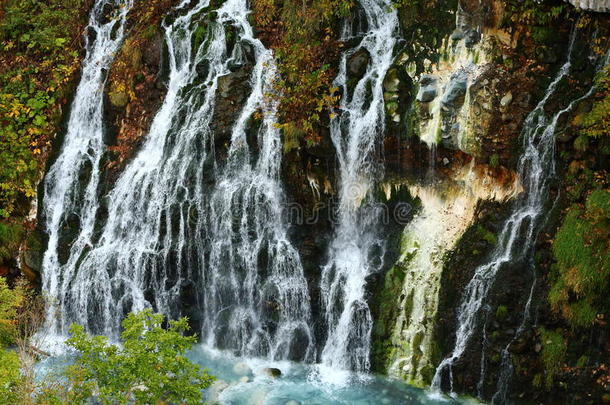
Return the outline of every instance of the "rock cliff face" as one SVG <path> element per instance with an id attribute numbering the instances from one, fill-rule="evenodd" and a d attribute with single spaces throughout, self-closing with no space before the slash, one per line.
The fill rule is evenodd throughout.
<path id="1" fill-rule="evenodd" d="M 521 151 L 520 134 L 526 117 L 541 98 L 552 76 L 566 57 L 571 26 L 565 15 L 553 23 L 556 37 L 541 36 L 539 22 L 524 26 L 515 15 L 521 10 L 497 1 L 460 1 L 455 10 L 454 29 L 443 36 L 435 49 L 419 55 L 407 46 L 398 57 L 388 76 L 390 84 L 386 89 L 388 123 L 396 129 L 386 140 L 387 189 L 389 194 L 406 188 L 414 200 L 414 216 L 402 231 L 396 260 L 382 280 L 378 280 L 374 289 L 375 315 L 373 363 L 377 369 L 420 386 L 428 385 L 440 360 L 451 350 L 455 335 L 456 310 L 473 270 L 487 258 L 495 245 L 511 199 L 519 195 L 520 187 L 515 178 L 516 163 Z M 495 393 L 497 381 L 492 377 L 511 368 L 502 362 L 502 350 L 509 345 L 520 363 L 528 351 L 524 341 L 537 338 L 539 331 L 529 326 L 522 329 L 519 323 L 532 280 L 515 265 L 501 273 L 489 300 L 489 316 L 479 320 L 480 331 L 454 369 L 453 389 L 490 399 Z M 592 70 L 580 65 L 580 57 L 595 59 L 594 48 L 586 44 L 597 42 L 596 35 L 583 30 L 577 41 L 574 59 L 577 88 L 590 85 Z M 515 391 L 533 389 L 524 374 L 534 375 L 546 366 L 529 364 L 531 370 L 517 370 Z M 538 284 L 533 306 L 546 309 L 546 286 Z M 581 7 L 603 11 L 604 4 L 588 5 L 581 1 Z M 566 99 L 549 102 L 549 109 L 555 111 Z M 542 358 L 543 341 L 531 356 Z M 551 315 L 546 322 L 554 323 Z M 545 254 L 542 246 L 539 258 Z"/>
<path id="2" fill-rule="evenodd" d="M 496 244 L 507 209 L 523 190 L 516 172 L 521 149 L 520 134 L 526 116 L 539 101 L 565 55 L 576 13 L 571 7 L 558 18 L 520 23 L 520 2 L 493 0 L 429 1 L 425 6 L 403 2 L 399 7 L 402 40 L 395 50 L 396 57 L 383 82 L 387 133 L 374 158 L 383 166 L 383 179 L 375 192 L 391 213 L 408 205 L 407 213 L 383 225 L 388 244 L 381 271 L 366 280 L 374 320 L 372 364 L 376 370 L 421 386 L 429 386 L 439 361 L 450 351 L 455 337 L 457 307 L 465 285 Z M 520 313 L 529 284 L 518 267 L 502 273 L 488 303 L 490 309 L 475 342 L 456 366 L 454 390 L 491 399 L 494 373 L 502 371 L 501 351 L 515 339 L 515 395 L 538 399 L 536 391 L 554 389 L 559 401 L 586 399 L 581 391 L 564 387 L 570 373 L 546 385 L 539 382 L 549 374 L 549 361 L 543 356 L 546 345 L 537 327 L 530 325 L 520 334 Z M 138 147 L 165 92 L 165 51 L 159 34 L 161 19 L 176 0 L 150 2 L 148 12 L 133 16 L 130 33 L 110 71 L 106 85 L 106 120 L 110 150 L 106 160 L 104 177 L 109 185 Z M 322 319 L 319 294 L 320 268 L 324 262 L 336 215 L 337 157 L 327 128 L 321 128 L 317 144 L 293 145 L 285 132 L 281 179 L 286 191 L 291 225 L 289 236 L 299 252 L 309 287 L 313 319 Z M 251 62 L 230 69 L 219 81 L 213 120 L 215 150 L 222 163 L 236 118 L 251 90 Z M 559 175 L 579 180 L 603 176 L 604 140 L 599 141 L 599 153 L 578 149 L 576 116 L 592 109 L 591 103 L 579 107 L 572 116 L 561 117 L 558 149 L 561 153 Z M 587 63 L 598 46 L 603 54 L 607 46 L 608 21 L 589 12 L 577 42 L 574 60 L 577 73 L 561 91 L 567 95 L 591 86 L 595 69 Z M 563 215 L 555 208 L 538 242 L 541 273 L 534 303 L 539 309 L 538 323 L 551 329 L 565 326 L 550 309 L 545 297 L 552 277 L 550 241 Z M 610 378 L 608 373 L 583 376 L 592 402 L 610 399 L 596 379 Z M 371 56 L 361 50 L 348 59 L 348 75 L 357 78 L 365 74 Z M 568 0 L 576 8 L 599 12 L 610 12 L 609 0 Z M 565 208 L 564 195 L 575 191 L 559 181 L 552 188 L 549 200 Z M 608 335 L 603 312 L 590 330 L 591 340 L 602 341 Z M 580 365 L 582 373 L 608 360 L 608 353 L 591 352 L 601 359 Z M 248 123 L 250 144 L 257 142 L 251 135 L 259 122 L 254 118 Z M 24 272 L 36 267 L 30 253 L 23 262 Z M 325 340 L 322 324 L 313 325 L 318 341 Z M 564 101 L 551 99 L 550 108 L 559 109 Z M 579 360 L 583 350 L 581 346 L 571 354 Z M 187 308 L 196 297 L 187 297 L 182 305 Z M 607 185 L 599 178 L 598 188 Z M 198 66 L 203 75 L 207 66 Z M 250 50 L 244 45 L 246 60 Z"/>

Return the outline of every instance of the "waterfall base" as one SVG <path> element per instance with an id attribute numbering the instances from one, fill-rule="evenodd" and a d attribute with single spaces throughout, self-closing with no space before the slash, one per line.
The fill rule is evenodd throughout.
<path id="1" fill-rule="evenodd" d="M 308 365 L 285 361 L 272 361 L 254 358 L 237 358 L 225 352 L 211 349 L 204 346 L 196 346 L 189 355 L 192 361 L 200 364 L 219 379 L 202 395 L 209 403 L 240 405 L 250 405 L 345 404 L 353 405 L 376 404 L 411 404 L 416 405 L 455 404 L 475 404 L 471 398 L 454 398 L 446 397 L 410 386 L 400 381 L 369 375 L 360 375 L 356 378 L 344 378 L 350 376 L 330 376 L 329 373 L 347 373 L 339 370 L 322 370 L 320 365 Z M 38 364 L 37 372 L 40 377 L 56 370 L 70 361 L 69 357 L 64 355 L 50 358 Z M 267 371 L 278 369 L 281 375 L 274 377 Z M 328 382 L 329 376 L 334 382 Z M 339 384 L 337 380 L 345 382 Z"/>

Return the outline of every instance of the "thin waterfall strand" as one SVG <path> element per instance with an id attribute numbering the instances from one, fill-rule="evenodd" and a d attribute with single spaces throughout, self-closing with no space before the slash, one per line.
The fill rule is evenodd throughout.
<path id="1" fill-rule="evenodd" d="M 524 190 L 523 197 L 516 202 L 511 215 L 507 220 L 501 232 L 497 246 L 493 253 L 489 262 L 477 268 L 472 279 L 466 287 L 462 300 L 458 309 L 456 340 L 453 350 L 438 366 L 432 381 L 432 389 L 441 389 L 443 374 L 449 369 L 450 387 L 453 391 L 452 366 L 464 353 L 470 340 L 477 330 L 479 315 L 500 268 L 507 263 L 525 258 L 530 252 L 538 233 L 540 221 L 543 216 L 550 181 L 555 170 L 554 152 L 555 129 L 562 110 L 550 118 L 546 115 L 545 108 L 550 98 L 555 95 L 559 83 L 569 74 L 571 66 L 571 57 L 575 39 L 575 30 L 570 40 L 567 58 L 543 98 L 525 120 L 522 133 L 524 145 L 524 151 L 518 163 L 518 171 Z"/>

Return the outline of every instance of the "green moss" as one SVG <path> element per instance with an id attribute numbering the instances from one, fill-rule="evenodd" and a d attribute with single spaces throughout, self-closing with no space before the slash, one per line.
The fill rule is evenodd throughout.
<path id="1" fill-rule="evenodd" d="M 575 150 L 582 152 L 586 151 L 588 149 L 589 141 L 588 137 L 584 135 L 580 135 L 574 140 L 574 144 L 573 145 Z"/>
<path id="2" fill-rule="evenodd" d="M 536 388 L 542 388 L 544 381 L 544 376 L 541 374 L 539 373 L 535 375 L 532 381 L 532 385 Z"/>
<path id="3" fill-rule="evenodd" d="M 496 168 L 499 167 L 500 163 L 500 160 L 499 155 L 494 153 L 489 158 L 489 164 L 492 168 Z"/>
<path id="4" fill-rule="evenodd" d="M 610 131 L 610 66 L 607 66 L 596 75 L 595 82 L 597 86 L 597 91 L 594 97 L 595 101 L 590 111 L 582 114 L 575 117 L 575 122 L 581 129 L 581 136 L 596 138 L 608 138 Z"/>
<path id="5" fill-rule="evenodd" d="M 508 315 L 508 309 L 506 306 L 502 305 L 501 305 L 497 307 L 496 312 L 496 318 L 500 320 L 501 320 L 505 319 Z"/>
<path id="6" fill-rule="evenodd" d="M 0 222 L 0 262 L 3 260 L 9 259 L 16 250 L 21 239 L 23 235 L 23 228 L 21 225 L 12 223 L 6 223 Z"/>
<path id="7" fill-rule="evenodd" d="M 596 190 L 590 194 L 587 200 L 585 210 L 576 205 L 570 208 L 553 242 L 552 249 L 557 265 L 552 267 L 552 282 L 548 297 L 553 309 L 562 314 L 572 327 L 584 327 L 592 324 L 597 314 L 608 309 L 607 291 L 609 286 L 610 266 L 610 254 L 607 241 L 610 233 L 610 191 L 604 190 Z"/>
<path id="8" fill-rule="evenodd" d="M 203 24 L 199 24 L 193 34 L 193 49 L 195 50 L 199 49 L 199 48 L 204 41 L 206 37 L 207 33 L 207 26 Z"/>
<path id="9" fill-rule="evenodd" d="M 589 360 L 589 357 L 585 355 L 583 355 L 577 360 L 576 367 L 580 367 L 580 368 L 584 367 L 588 364 Z"/>
<path id="10" fill-rule="evenodd" d="M 478 238 L 484 240 L 489 244 L 493 246 L 497 245 L 497 238 L 495 234 L 487 229 L 483 226 L 479 224 L 476 228 L 476 233 Z"/>
<path id="11" fill-rule="evenodd" d="M 540 332 L 542 347 L 542 351 L 541 353 L 545 371 L 545 385 L 548 389 L 552 386 L 554 379 L 560 370 L 566 358 L 567 346 L 566 342 L 560 331 L 553 331 L 542 328 L 541 327 Z"/>

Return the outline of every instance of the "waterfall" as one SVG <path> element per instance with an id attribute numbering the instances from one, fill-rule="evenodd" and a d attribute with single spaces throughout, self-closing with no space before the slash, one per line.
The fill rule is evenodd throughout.
<path id="1" fill-rule="evenodd" d="M 524 307 L 522 320 L 514 336 L 501 352 L 502 357 L 499 376 L 495 392 L 492 398 L 492 403 L 497 404 L 503 404 L 508 402 L 508 392 L 510 379 L 513 373 L 513 366 L 511 360 L 510 347 L 525 330 L 530 318 L 533 297 L 536 284 L 536 277 L 534 264 L 532 262 L 531 266 L 533 270 L 533 281 L 530 287 L 529 293 Z M 554 115 L 543 135 L 553 137 L 555 132 L 558 121 L 564 115 L 571 112 L 580 102 L 590 97 L 596 90 L 597 90 L 595 82 L 586 94 L 572 101 L 563 109 Z M 597 72 L 610 63 L 610 52 L 607 52 L 600 65 L 597 69 Z M 552 162 L 550 176 L 554 175 L 554 143 L 553 149 L 549 158 Z M 569 52 L 567 64 L 569 61 L 571 52 Z M 484 378 L 483 371 L 481 377 L 481 382 Z M 573 43 L 570 48 L 571 51 Z"/>
<path id="2" fill-rule="evenodd" d="M 276 102 L 272 87 L 275 71 L 272 53 L 253 37 L 246 0 L 228 0 L 217 10 L 209 10 L 209 0 L 184 1 L 176 8 L 174 21 L 163 25 L 169 63 L 168 90 L 162 105 L 154 118 L 144 144 L 119 177 L 111 191 L 99 201 L 95 196 L 97 184 L 91 190 L 91 203 L 82 203 L 78 216 L 91 219 L 88 228 L 82 225 L 65 264 L 58 261 L 58 242 L 50 243 L 45 256 L 56 260 L 45 260 L 45 290 L 60 311 L 58 322 L 49 319 L 57 335 L 64 335 L 73 321 L 85 325 L 88 330 L 116 338 L 125 313 L 150 307 L 173 318 L 181 316 L 180 304 L 185 294 L 192 294 L 201 318 L 203 340 L 241 355 L 267 355 L 273 358 L 311 359 L 313 343 L 309 326 L 310 309 L 306 283 L 299 257 L 287 238 L 281 210 L 283 191 L 279 182 L 281 140 L 275 124 Z M 253 50 L 254 65 L 250 79 L 252 91 L 233 128 L 228 160 L 225 166 L 216 161 L 213 132 L 209 126 L 214 110 L 219 77 L 230 73 L 232 67 L 250 63 L 248 50 Z M 258 151 L 250 151 L 246 138 L 249 123 L 256 111 L 262 113 L 262 123 L 256 135 Z M 202 16 L 213 11 L 217 16 L 208 24 L 204 41 L 195 50 L 194 35 Z M 50 173 L 47 188 L 49 195 L 57 194 L 62 178 L 53 174 L 64 162 L 59 159 Z M 63 198 L 46 205 L 47 212 L 67 213 L 74 209 Z M 65 221 L 61 219 L 47 224 L 50 235 L 58 234 Z M 63 150 L 70 150 L 81 141 L 75 136 L 66 138 Z M 78 188 L 78 179 L 60 192 L 72 196 Z M 77 116 L 70 128 L 84 125 L 85 117 Z M 102 80 L 98 84 L 100 116 Z M 98 167 L 91 171 L 99 178 Z M 78 96 L 74 103 L 84 103 Z"/>
<path id="3" fill-rule="evenodd" d="M 276 75 L 276 69 L 272 54 L 253 34 L 252 29 L 247 23 L 246 0 L 239 0 L 232 6 L 227 4 L 223 7 L 234 13 L 234 18 L 242 33 L 242 40 L 253 47 L 256 61 L 251 80 L 253 89 L 233 130 L 227 165 L 212 195 L 208 219 L 210 246 L 210 257 L 206 272 L 204 316 L 204 333 L 209 330 L 208 343 L 223 348 L 238 349 L 239 353 L 254 355 L 264 353 L 275 359 L 315 360 L 315 347 L 312 332 L 309 325 L 311 314 L 307 284 L 298 253 L 288 240 L 282 217 L 283 192 L 279 180 L 281 153 L 281 140 L 276 118 L 277 100 L 273 95 L 273 81 Z M 247 139 L 247 123 L 258 110 L 262 110 L 262 122 L 257 134 L 258 160 L 254 163 Z M 239 13 L 235 6 L 243 7 Z"/>
<path id="4" fill-rule="evenodd" d="M 555 172 L 554 152 L 555 148 L 555 132 L 558 120 L 586 96 L 574 100 L 565 108 L 550 117 L 545 110 L 549 101 L 556 93 L 559 84 L 571 71 L 571 59 L 576 33 L 574 29 L 570 41 L 566 60 L 547 89 L 546 94 L 524 121 L 522 133 L 523 151 L 518 163 L 518 174 L 524 190 L 523 194 L 515 203 L 510 216 L 506 221 L 499 236 L 497 245 L 492 253 L 489 261 L 476 269 L 473 277 L 466 287 L 458 309 L 456 339 L 455 345 L 451 353 L 443 359 L 437 368 L 432 383 L 432 388 L 440 390 L 445 372 L 449 372 L 450 388 L 453 391 L 452 365 L 460 359 L 478 328 L 480 314 L 486 303 L 486 299 L 502 266 L 508 263 L 527 259 L 531 253 L 546 212 L 545 205 L 550 184 Z M 532 284 L 524 309 L 526 318 L 529 312 L 534 286 Z"/>
<path id="5" fill-rule="evenodd" d="M 322 303 L 327 327 L 327 339 L 323 349 L 321 359 L 323 364 L 335 368 L 363 371 L 369 370 L 370 339 L 372 324 L 371 313 L 365 298 L 366 277 L 380 268 L 384 245 L 376 230 L 380 216 L 380 209 L 374 205 L 371 196 L 375 183 L 376 165 L 372 162 L 373 154 L 384 131 L 384 121 L 383 80 L 393 60 L 392 54 L 398 30 L 398 20 L 395 9 L 388 0 L 360 0 L 360 5 L 366 17 L 368 31 L 357 46 L 346 51 L 342 56 L 334 85 L 343 91 L 339 114 L 331 120 L 330 128 L 332 140 L 337 152 L 340 176 L 338 218 L 336 233 L 330 246 L 328 262 L 322 267 L 321 286 Z M 352 94 L 348 94 L 347 59 L 361 48 L 369 52 L 370 60 L 366 72 L 356 85 Z"/>
<path id="6" fill-rule="evenodd" d="M 43 258 L 43 276 L 42 281 L 45 294 L 53 300 L 59 299 L 65 295 L 66 279 L 71 276 L 59 270 L 61 266 L 58 253 L 59 241 L 61 228 L 72 218 L 78 218 L 81 230 L 71 247 L 72 252 L 80 252 L 87 247 L 94 231 L 95 218 L 99 204 L 97 195 L 100 178 L 100 161 L 104 152 L 103 129 L 103 90 L 107 72 L 124 37 L 127 14 L 132 6 L 132 0 L 97 0 L 93 6 L 87 30 L 91 35 L 85 35 L 86 56 L 83 62 L 82 76 L 74 97 L 68 123 L 68 129 L 61 152 L 49 171 L 44 182 L 43 213 L 46 220 L 45 225 L 49 237 L 48 246 Z M 61 316 L 57 302 L 51 301 L 48 306 L 46 316 L 50 333 L 55 334 L 62 330 L 61 325 L 53 321 L 56 315 Z M 88 180 L 81 180 L 81 174 L 89 172 Z M 107 5 L 112 8 L 112 15 L 107 15 Z"/>

